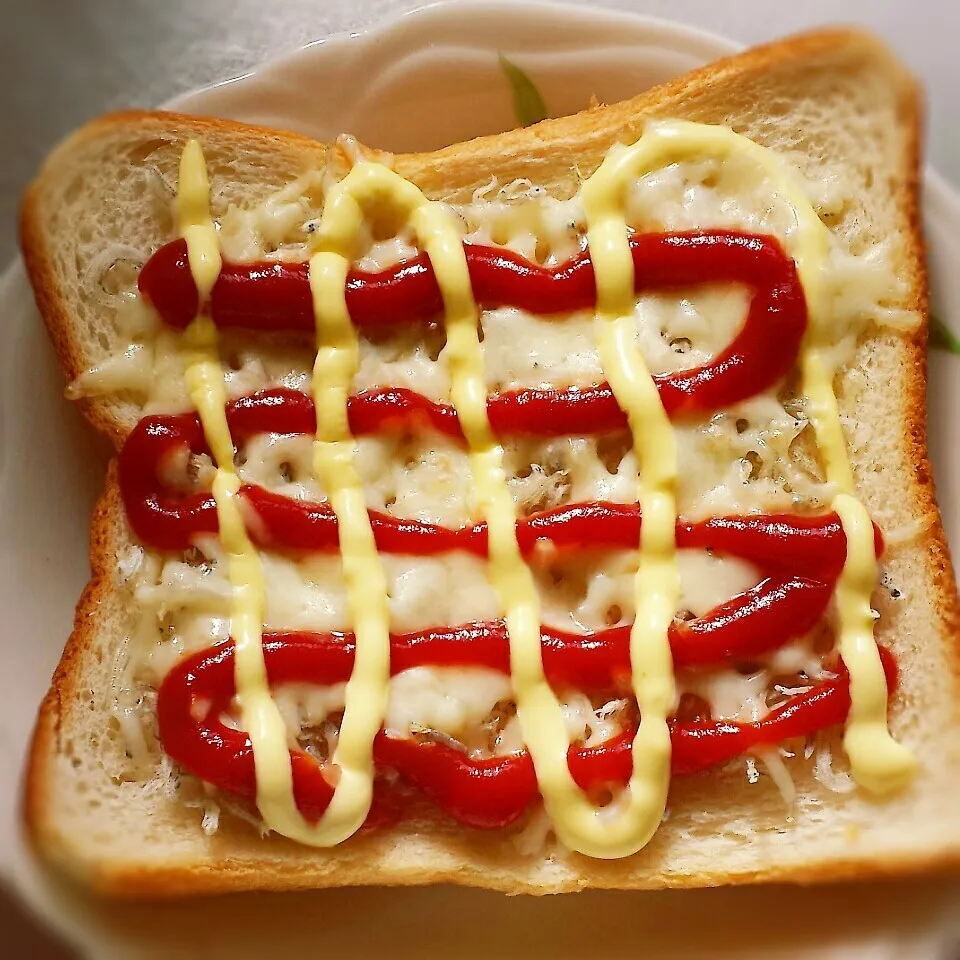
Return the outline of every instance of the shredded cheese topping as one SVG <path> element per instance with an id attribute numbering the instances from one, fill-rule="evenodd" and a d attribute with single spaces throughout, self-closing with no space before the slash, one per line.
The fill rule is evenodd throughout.
<path id="1" fill-rule="evenodd" d="M 346 416 L 346 400 L 360 366 L 360 346 L 346 309 L 343 286 L 367 217 L 375 209 L 398 216 L 430 256 L 444 299 L 446 343 L 441 356 L 468 444 L 474 513 L 489 524 L 490 574 L 509 626 L 513 688 L 522 740 L 533 758 L 547 812 L 559 837 L 569 848 L 599 857 L 626 857 L 648 842 L 662 818 L 669 781 L 670 743 L 666 720 L 677 699 L 666 631 L 677 609 L 680 587 L 674 536 L 678 466 L 677 440 L 635 339 L 633 277 L 625 213 L 630 185 L 653 170 L 693 157 L 738 158 L 769 181 L 797 219 L 787 238 L 808 300 L 811 321 L 800 359 L 804 392 L 849 548 L 837 590 L 840 652 L 850 673 L 852 704 L 844 742 L 856 781 L 877 793 L 900 787 L 914 770 L 913 756 L 890 736 L 886 721 L 886 684 L 872 632 L 871 593 L 876 581 L 872 523 L 856 496 L 834 395 L 823 278 L 829 233 L 779 157 L 725 128 L 678 122 L 651 123 L 636 145 L 614 148 L 579 194 L 598 286 L 596 326 L 601 366 L 630 422 L 635 459 L 631 468 L 644 518 L 635 588 L 636 614 L 631 634 L 632 679 L 642 718 L 634 745 L 634 772 L 627 790 L 607 808 L 596 808 L 579 790 L 565 765 L 569 736 L 562 706 L 544 678 L 540 648 L 540 600 L 534 579 L 516 544 L 516 508 L 505 478 L 503 450 L 492 433 L 486 412 L 487 380 L 460 229 L 448 207 L 427 200 L 415 186 L 379 164 L 361 161 L 329 192 L 312 246 L 310 278 L 317 324 L 317 354 L 312 385 L 319 419 L 312 466 L 338 517 L 348 603 L 357 638 L 356 667 L 346 690 L 343 725 L 332 763 L 337 787 L 329 810 L 315 827 L 305 822 L 294 805 L 284 722 L 268 688 L 260 639 L 265 605 L 262 565 L 245 532 L 235 497 L 239 486 L 225 414 L 226 392 L 213 325 L 202 311 L 219 270 L 220 258 L 200 146 L 191 141 L 183 153 L 178 197 L 181 227 L 201 302 L 201 314 L 186 335 L 189 363 L 185 377 L 217 464 L 213 487 L 232 589 L 232 631 L 237 647 L 237 695 L 256 758 L 259 806 L 267 826 L 305 843 L 329 846 L 356 831 L 369 809 L 373 778 L 372 741 L 387 712 L 389 669 L 387 582 L 374 543 Z"/>

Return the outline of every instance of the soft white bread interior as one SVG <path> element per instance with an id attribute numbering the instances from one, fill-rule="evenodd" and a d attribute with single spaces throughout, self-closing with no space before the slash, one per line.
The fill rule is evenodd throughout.
<path id="1" fill-rule="evenodd" d="M 960 862 L 960 823 L 955 804 L 960 768 L 956 590 L 932 489 L 924 425 L 926 286 L 916 200 L 919 141 L 918 94 L 911 79 L 878 43 L 856 32 L 836 31 L 799 37 L 732 57 L 628 101 L 428 154 L 396 157 L 395 168 L 434 198 L 463 201 L 495 175 L 502 183 L 523 176 L 558 197 L 570 196 L 614 143 L 635 141 L 651 116 L 729 125 L 782 155 L 808 179 L 839 184 L 843 202 L 825 221 L 856 252 L 883 238 L 897 237 L 895 270 L 905 282 L 899 308 L 918 312 L 924 320 L 914 333 L 871 329 L 837 386 L 859 493 L 884 531 L 910 531 L 892 541 L 884 558 L 885 590 L 877 590 L 878 638 L 898 655 L 902 681 L 891 710 L 892 729 L 919 757 L 921 772 L 907 792 L 876 801 L 859 792 L 834 793 L 815 777 L 812 763 L 793 766 L 798 798 L 788 822 L 779 793 L 768 778 L 751 785 L 738 773 L 718 772 L 674 782 L 668 818 L 645 851 L 622 861 L 523 854 L 511 838 L 459 830 L 425 814 L 386 832 L 365 834 L 332 851 L 314 850 L 274 837 L 263 839 L 253 825 L 224 812 L 212 837 L 201 831 L 196 783 L 178 782 L 164 766 L 146 783 L 127 777 L 124 745 L 112 717 L 112 676 L 135 614 L 117 572 L 117 557 L 130 540 L 112 471 L 92 526 L 92 580 L 78 608 L 75 628 L 39 717 L 26 781 L 25 814 L 30 834 L 42 854 L 100 890 L 125 896 L 358 884 L 453 882 L 517 892 L 545 893 L 593 887 L 675 887 L 782 880 L 803 881 L 917 871 Z M 175 237 L 170 203 L 179 154 L 187 137 L 200 139 L 209 166 L 215 218 L 231 204 L 252 206 L 310 170 L 342 160 L 336 152 L 294 135 L 166 114 L 127 113 L 95 121 L 55 151 L 25 198 L 21 241 L 39 304 L 68 380 L 118 349 L 117 319 L 92 289 L 104 249 L 152 251 Z M 119 442 L 139 416 L 134 399 L 84 399 L 89 419 Z"/>

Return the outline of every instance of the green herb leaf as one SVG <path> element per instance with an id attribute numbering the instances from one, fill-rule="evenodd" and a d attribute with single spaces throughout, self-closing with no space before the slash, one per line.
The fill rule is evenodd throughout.
<path id="1" fill-rule="evenodd" d="M 498 56 L 500 66 L 504 73 L 511 88 L 515 116 L 520 126 L 528 126 L 547 118 L 548 114 L 542 97 L 537 88 L 526 72 L 508 59 L 501 52 Z"/>
<path id="2" fill-rule="evenodd" d="M 960 339 L 945 323 L 935 316 L 930 316 L 929 343 L 931 347 L 960 355 Z"/>

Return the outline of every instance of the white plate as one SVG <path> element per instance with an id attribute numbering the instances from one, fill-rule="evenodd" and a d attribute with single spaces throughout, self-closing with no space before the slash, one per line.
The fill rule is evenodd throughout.
<path id="1" fill-rule="evenodd" d="M 958 893 L 944 882 L 862 885 L 823 889 L 772 888 L 649 894 L 593 893 L 537 901 L 451 888 L 334 891 L 292 895 L 237 896 L 176 905 L 120 906 L 99 903 L 44 874 L 24 851 L 17 827 L 18 779 L 36 707 L 48 684 L 88 571 L 86 548 L 88 514 L 101 480 L 104 449 L 61 396 L 62 384 L 20 265 L 14 265 L 0 282 L 0 605 L 5 614 L 0 679 L 0 845 L 3 875 L 54 926 L 94 955 L 244 957 L 313 955 L 478 956 L 544 955 L 698 957 L 804 956 L 937 957 L 955 932 L 949 919 Z M 583 108 L 592 94 L 609 103 L 737 48 L 732 43 L 674 24 L 622 14 L 516 2 L 459 4 L 422 9 L 359 35 L 328 37 L 237 80 L 178 99 L 177 108 L 296 129 L 324 139 L 348 130 L 370 144 L 396 150 L 430 147 L 514 125 L 508 87 L 496 64 L 501 50 L 534 77 L 552 114 Z M 960 201 L 936 176 L 929 176 L 926 201 L 935 309 L 960 332 L 960 277 L 957 272 Z M 936 354 L 931 361 L 931 445 L 941 490 L 952 491 L 960 477 L 960 459 L 950 412 L 960 408 L 960 384 L 954 359 Z M 954 497 L 944 504 L 949 536 L 960 543 L 960 513 Z"/>

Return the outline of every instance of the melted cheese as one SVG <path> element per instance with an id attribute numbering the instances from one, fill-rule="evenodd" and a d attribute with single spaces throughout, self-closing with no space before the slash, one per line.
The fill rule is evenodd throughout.
<path id="1" fill-rule="evenodd" d="M 775 397 L 756 398 L 717 415 L 708 423 L 675 427 L 680 475 L 677 486 L 677 511 L 688 520 L 733 513 L 771 512 L 828 506 L 836 490 L 792 455 L 791 446 L 804 428 L 804 422 L 787 413 Z M 459 443 L 425 432 L 412 438 L 400 433 L 357 438 L 355 461 L 369 508 L 400 517 L 457 527 L 470 523 L 468 454 Z M 503 465 L 516 510 L 521 515 L 583 501 L 636 502 L 637 459 L 632 450 L 619 448 L 622 438 L 600 436 L 505 440 Z M 288 497 L 318 501 L 326 499 L 326 489 L 313 477 L 311 438 L 304 436 L 264 435 L 250 439 L 243 447 L 240 477 Z"/>
<path id="2" fill-rule="evenodd" d="M 677 551 L 677 560 L 680 583 L 679 608 L 690 612 L 696 617 L 701 617 L 718 605 L 747 590 L 759 581 L 758 569 L 746 561 L 732 556 L 721 556 L 697 550 L 685 549 Z"/>
<path id="3" fill-rule="evenodd" d="M 710 706 L 711 714 L 715 719 L 743 722 L 751 722 L 761 719 L 768 711 L 766 696 L 770 686 L 771 675 L 767 669 L 760 669 L 746 675 L 732 669 L 713 672 L 691 672 L 681 685 L 682 692 L 694 694 L 702 698 Z"/>
<path id="4" fill-rule="evenodd" d="M 417 667 L 402 672 L 393 678 L 384 724 L 386 730 L 404 736 L 423 729 L 437 730 L 463 741 L 486 719 L 498 702 L 512 700 L 511 679 L 501 673 L 485 668 Z"/>
<path id="5" fill-rule="evenodd" d="M 384 719 L 384 729 L 393 736 L 440 735 L 458 742 L 473 756 L 502 756 L 524 750 L 519 722 L 508 714 L 513 695 L 509 677 L 490 668 L 421 666 L 402 671 L 392 679 L 389 700 Z M 304 728 L 322 731 L 332 754 L 338 738 L 335 715 L 344 709 L 346 683 L 322 687 L 307 683 L 286 683 L 273 687 L 273 694 L 285 723 L 288 743 L 292 748 L 301 740 Z M 610 740 L 621 732 L 626 700 L 612 700 L 597 707 L 582 693 L 567 690 L 559 697 L 564 724 L 570 742 L 592 747 Z M 239 727 L 236 717 L 228 713 L 222 720 L 234 727 Z"/>
<path id="6" fill-rule="evenodd" d="M 293 803 L 283 719 L 267 688 L 259 635 L 267 616 L 261 564 L 247 537 L 235 498 L 239 484 L 223 410 L 227 397 L 275 381 L 254 355 L 224 378 L 212 325 L 201 315 L 172 350 L 184 358 L 183 383 L 199 412 L 218 466 L 214 483 L 232 603 L 229 627 L 237 642 L 238 692 L 243 724 L 251 733 L 258 771 L 258 803 L 268 825 L 307 843 L 333 844 L 353 832 L 366 814 L 372 771 L 369 744 L 389 708 L 409 724 L 442 718 L 443 709 L 427 697 L 411 714 L 387 702 L 387 580 L 366 519 L 367 486 L 346 423 L 346 396 L 357 385 L 408 383 L 440 400 L 451 394 L 468 438 L 474 512 L 488 520 L 491 534 L 490 574 L 510 625 L 513 674 L 522 739 L 531 749 L 549 814 L 566 845 L 596 856 L 623 856 L 644 845 L 660 821 L 669 775 L 669 742 L 664 721 L 676 698 L 665 631 L 679 602 L 695 613 L 710 602 L 681 592 L 682 559 L 672 542 L 678 495 L 687 496 L 677 477 L 689 445 L 683 428 L 671 430 L 649 372 L 695 365 L 719 346 L 709 342 L 713 316 L 742 317 L 743 293 L 730 289 L 704 290 L 704 306 L 682 299 L 677 310 L 658 295 L 635 302 L 625 226 L 649 218 L 648 199 L 687 169 L 724 160 L 720 187 L 738 192 L 755 188 L 757 173 L 786 202 L 787 220 L 779 230 L 794 254 L 810 306 L 811 324 L 801 360 L 807 406 L 826 465 L 826 490 L 841 516 L 850 548 L 837 593 L 841 652 L 850 670 L 853 702 L 845 742 L 856 779 L 877 792 L 899 786 L 912 771 L 912 758 L 886 731 L 886 688 L 872 635 L 871 591 L 876 579 L 870 520 L 856 497 L 831 385 L 839 349 L 827 346 L 828 307 L 843 305 L 824 270 L 831 257 L 828 232 L 776 156 L 727 130 L 682 123 L 651 124 L 638 144 L 614 150 L 574 201 L 544 203 L 536 213 L 509 210 L 491 219 L 490 238 L 550 262 L 571 255 L 585 224 L 598 280 L 599 369 L 585 319 L 570 321 L 568 342 L 543 329 L 547 321 L 509 310 L 487 312 L 482 346 L 461 243 L 466 226 L 384 167 L 362 161 L 330 192 L 314 239 L 310 273 L 320 346 L 312 379 L 319 420 L 312 472 L 340 518 L 347 605 L 359 636 L 357 667 L 345 692 L 346 714 L 334 761 L 339 779 L 332 808 L 317 827 L 306 826 Z M 587 803 L 565 769 L 566 746 L 579 729 L 592 736 L 581 703 L 555 697 L 543 678 L 539 646 L 540 597 L 515 544 L 515 504 L 559 489 L 574 491 L 585 470 L 557 471 L 551 484 L 536 462 L 508 486 L 504 452 L 491 435 L 484 402 L 489 389 L 517 387 L 532 368 L 532 385 L 564 385 L 607 376 L 628 413 L 635 450 L 619 460 L 614 485 L 626 501 L 638 482 L 645 521 L 633 598 L 637 612 L 631 642 L 635 690 L 643 719 L 634 747 L 634 777 L 625 793 L 601 812 Z M 344 305 L 343 286 L 349 263 L 365 255 L 364 266 L 410 255 L 410 230 L 432 259 L 446 307 L 447 344 L 437 365 L 423 344 L 391 361 L 371 345 L 358 343 Z M 220 256 L 199 146 L 184 150 L 178 206 L 191 266 L 203 304 L 219 272 Z M 124 379 L 153 348 L 155 368 L 163 365 L 162 331 L 153 342 L 89 375 L 91 389 L 123 389 Z M 733 488 L 755 482 L 735 466 L 692 500 L 706 513 L 721 512 Z M 406 224 L 397 241 L 372 246 L 364 215 L 376 205 L 388 207 Z M 276 245 L 306 209 L 292 196 L 275 210 Z M 502 679 L 464 711 L 450 707 L 448 727 L 475 723 L 483 701 L 503 692 Z M 715 593 L 736 592 L 748 572 L 722 560 L 731 575 Z M 398 685 L 394 704 L 417 700 L 413 679 Z M 679 217 L 719 226 L 716 217 L 692 211 L 686 199 Z M 697 431 L 698 444 L 725 423 L 722 414 Z M 781 431 L 788 445 L 801 427 L 790 416 Z M 285 382 L 303 389 L 308 382 L 294 365 Z M 543 250 L 537 242 L 540 229 L 560 239 Z M 312 479 L 300 468 L 302 490 L 317 492 Z M 223 590 L 210 589 L 209 606 L 223 602 Z M 736 330 L 717 323 L 722 344 Z M 906 328 L 912 319 L 890 314 L 889 321 Z M 197 634 L 221 635 L 223 621 Z M 755 698 L 741 694 L 738 715 Z M 167 384 L 174 405 L 177 385 Z M 675 351 L 674 340 L 692 344 Z"/>
<path id="7" fill-rule="evenodd" d="M 139 645 L 139 671 L 145 681 L 157 686 L 177 659 L 229 637 L 232 590 L 227 573 L 228 559 L 215 537 L 197 540 L 205 560 L 199 564 L 168 557 L 162 564 L 138 560 L 133 572 L 135 599 L 143 614 L 144 635 Z M 433 558 L 383 555 L 391 631 L 408 634 L 437 625 L 491 620 L 500 615 L 500 607 L 481 559 L 458 551 Z M 622 550 L 569 558 L 559 567 L 560 582 L 544 567 L 535 565 L 544 625 L 575 631 L 594 631 L 633 621 L 637 552 Z M 351 620 L 341 564 L 336 556 L 317 554 L 298 559 L 271 552 L 260 553 L 265 588 L 264 631 L 298 630 L 324 632 L 350 629 Z M 709 555 L 702 551 L 682 549 L 677 552 L 680 587 L 679 608 L 700 615 L 757 583 L 760 571 L 738 558 Z M 782 664 L 773 672 L 790 673 L 819 661 L 812 652 L 787 647 L 781 652 Z"/>
<path id="8" fill-rule="evenodd" d="M 138 393 L 146 392 L 152 384 L 155 358 L 153 348 L 141 343 L 130 342 L 120 353 L 112 354 L 99 363 L 85 371 L 67 387 L 67 396 L 71 399 L 87 396 L 100 396 L 135 388 Z"/>

